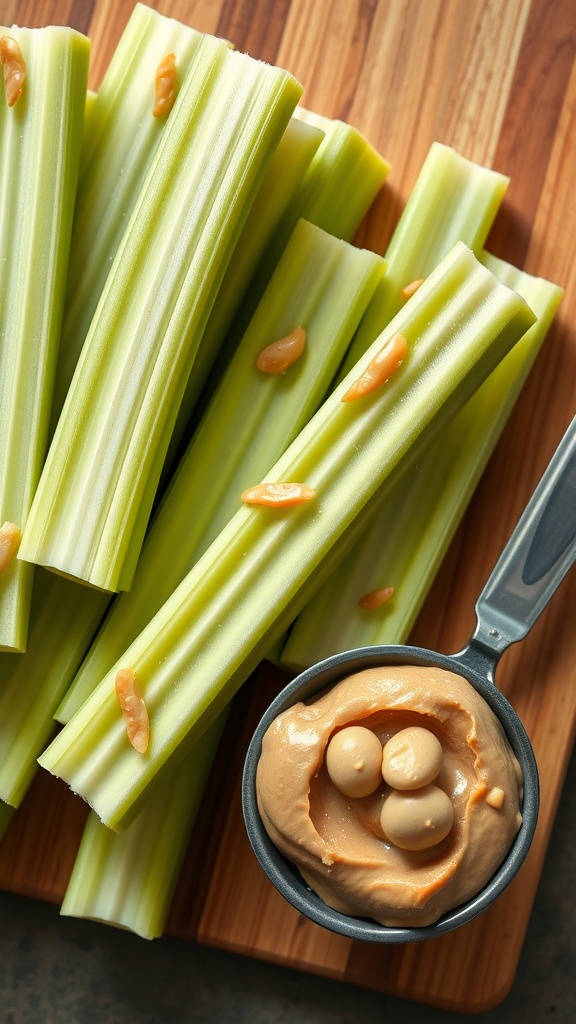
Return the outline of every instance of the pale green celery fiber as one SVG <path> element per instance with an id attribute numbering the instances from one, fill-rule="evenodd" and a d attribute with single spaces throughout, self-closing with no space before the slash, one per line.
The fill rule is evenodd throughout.
<path id="1" fill-rule="evenodd" d="M 171 446 L 172 451 L 181 438 L 186 425 L 197 403 L 255 270 L 283 212 L 293 196 L 322 140 L 323 132 L 293 117 L 268 165 L 264 178 L 255 198 L 223 279 L 221 287 L 204 331 L 180 408 Z"/>
<path id="2" fill-rule="evenodd" d="M 200 33 L 142 4 L 136 4 L 116 48 L 97 95 L 91 97 L 87 106 L 85 136 L 82 149 L 71 245 L 73 258 L 70 262 L 55 385 L 50 434 L 54 432 L 85 339 L 108 274 L 162 133 L 172 113 L 165 117 L 153 117 L 155 71 L 160 61 L 174 51 L 179 81 L 187 75 L 201 38 Z"/>
<path id="3" fill-rule="evenodd" d="M 28 648 L 26 654 L 0 653 L 0 799 L 14 806 L 19 806 L 37 769 L 37 758 L 51 738 L 54 730 L 54 713 L 68 686 L 98 627 L 108 603 L 108 596 L 39 568 L 35 574 L 31 608 Z"/>
<path id="4" fill-rule="evenodd" d="M 299 107 L 294 116 L 301 122 L 322 131 L 324 136 L 308 168 L 279 221 L 253 276 L 225 347 L 227 352 L 242 334 L 260 299 L 298 220 L 303 218 L 340 239 L 351 241 L 387 177 L 391 167 L 356 128 L 339 120 L 328 118 Z"/>
<path id="5" fill-rule="evenodd" d="M 388 271 L 381 283 L 346 359 L 343 374 L 347 371 L 399 311 L 405 301 L 401 291 L 413 282 L 427 277 L 456 242 L 462 241 L 475 252 L 482 248 L 509 182 L 506 176 L 465 159 L 450 147 L 434 142 L 431 147 L 386 252 Z"/>
<path id="6" fill-rule="evenodd" d="M 93 811 L 89 814 L 67 889 L 61 907 L 62 915 L 95 920 L 127 929 L 144 938 L 152 939 L 162 935 L 172 898 L 226 717 L 224 712 L 201 737 L 193 752 L 157 790 L 132 824 L 121 835 L 104 826 Z"/>
<path id="7" fill-rule="evenodd" d="M 254 481 L 262 478 L 320 405 L 386 266 L 382 258 L 337 239 L 304 221 L 299 222 L 252 320 L 178 468 L 145 541 L 131 592 L 118 596 L 57 714 L 58 720 L 66 722 L 119 657 L 151 619 L 240 506 L 240 493 Z M 283 375 L 266 375 L 255 366 L 259 351 L 300 325 L 306 330 L 306 347 L 302 357 Z"/>
<path id="8" fill-rule="evenodd" d="M 543 342 L 562 297 L 562 289 L 546 280 L 534 277 L 484 252 L 479 259 L 504 283 L 524 297 L 538 319 L 464 407 L 431 444 L 414 469 L 398 481 L 356 545 L 313 597 L 296 621 L 280 659 L 283 664 L 300 670 L 339 652 L 365 646 L 405 642 L 440 565 Z M 359 608 L 358 599 L 378 587 L 391 586 L 396 590 L 392 599 L 378 609 Z"/>
<path id="9" fill-rule="evenodd" d="M 295 219 L 304 217 L 340 238 L 350 241 L 390 172 L 390 165 L 357 129 L 345 122 L 323 116 L 299 106 L 295 116 L 305 123 L 323 130 L 324 140 L 299 189 L 278 228 L 271 250 L 278 258 L 291 233 Z"/>
<path id="10" fill-rule="evenodd" d="M 0 27 L 0 34 L 14 37 L 23 53 L 27 76 L 21 98 L 9 109 L 3 96 L 0 102 L 0 354 L 0 525 L 8 520 L 24 530 L 44 460 L 62 314 L 76 186 L 83 129 L 90 42 L 85 37 L 68 28 L 21 29 Z M 15 558 L 0 576 L 0 650 L 25 651 L 33 569 Z"/>
<path id="11" fill-rule="evenodd" d="M 20 556 L 109 591 L 130 587 L 169 440 L 200 338 L 235 244 L 268 161 L 287 126 L 302 89 L 288 73 L 231 51 L 225 42 L 203 36 L 188 75 L 183 82 L 114 261 L 85 342 L 46 461 L 20 548 Z"/>
<path id="12" fill-rule="evenodd" d="M 438 430 L 456 412 L 535 319 L 523 300 L 496 280 L 464 245 L 458 243 L 396 317 L 392 326 L 408 338 L 409 354 L 388 384 L 361 401 L 342 403 L 342 395 L 380 349 L 384 340 L 380 337 L 307 425 L 268 474 L 268 481 L 301 480 L 317 491 L 313 502 L 291 509 L 243 508 L 235 515 L 166 603 L 116 664 L 133 668 L 148 707 L 151 722 L 150 743 L 145 756 L 130 747 L 114 689 L 114 667 L 39 759 L 42 766 L 64 779 L 91 804 L 106 825 L 121 830 L 136 816 L 156 784 L 184 757 L 293 617 L 306 582 L 402 459 L 424 434 Z"/>

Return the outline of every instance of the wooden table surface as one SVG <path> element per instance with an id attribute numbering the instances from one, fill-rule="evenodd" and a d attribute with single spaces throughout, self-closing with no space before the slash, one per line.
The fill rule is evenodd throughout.
<path id="1" fill-rule="evenodd" d="M 383 251 L 433 139 L 453 146 L 465 156 L 511 176 L 508 195 L 488 243 L 495 254 L 565 287 L 560 314 L 448 555 L 411 639 L 445 651 L 457 650 L 470 633 L 474 600 L 576 407 L 576 0 L 188 0 L 159 0 L 158 10 L 233 41 L 237 48 L 290 69 L 305 86 L 305 105 L 323 114 L 346 119 L 363 131 L 393 166 L 387 185 L 358 236 L 361 244 Z M 453 1009 L 482 1011 L 501 1000 L 512 983 L 572 746 L 576 719 L 576 640 L 572 623 L 576 604 L 576 574 L 572 573 L 526 641 L 505 655 L 498 679 L 531 735 L 541 773 L 542 807 L 535 841 L 519 876 L 495 905 L 465 928 L 429 942 L 384 948 L 350 941 L 309 923 L 283 901 L 261 873 L 245 838 L 238 799 L 242 751 L 253 722 L 281 683 L 277 673 L 264 666 L 240 696 L 234 734 L 224 736 L 226 773 L 215 773 L 181 877 L 167 929 L 174 934 Z M 55 901 L 62 898 L 82 829 L 86 808 L 53 778 L 40 775 L 0 847 L 0 887 Z M 133 5 L 132 0 L 0 0 L 0 23 L 35 26 L 50 23 L 69 24 L 90 35 L 93 45 L 90 85 L 96 89 Z"/>

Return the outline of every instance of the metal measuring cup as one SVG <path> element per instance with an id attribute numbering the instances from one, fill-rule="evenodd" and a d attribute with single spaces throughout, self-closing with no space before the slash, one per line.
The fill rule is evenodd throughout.
<path id="1" fill-rule="evenodd" d="M 437 936 L 463 925 L 487 908 L 516 875 L 529 849 L 537 823 L 539 804 L 538 770 L 530 740 L 515 710 L 495 686 L 494 675 L 499 659 L 508 646 L 524 638 L 549 601 L 576 557 L 576 417 L 569 427 L 501 555 L 476 604 L 477 625 L 471 639 L 461 652 L 450 656 L 418 647 L 385 645 L 361 648 L 331 657 L 306 670 L 284 688 L 266 711 L 253 735 L 245 760 L 242 795 L 244 818 L 250 842 L 264 871 L 286 900 L 316 923 L 351 938 L 388 943 L 415 941 Z M 436 923 L 422 927 L 388 927 L 364 918 L 345 915 L 329 907 L 304 881 L 295 866 L 280 853 L 268 836 L 258 812 L 255 783 L 263 736 L 276 717 L 294 704 L 311 699 L 346 676 L 374 666 L 405 664 L 437 667 L 461 674 L 478 691 L 501 723 L 523 773 L 522 824 L 505 859 L 487 885 L 467 902 L 443 915 Z"/>

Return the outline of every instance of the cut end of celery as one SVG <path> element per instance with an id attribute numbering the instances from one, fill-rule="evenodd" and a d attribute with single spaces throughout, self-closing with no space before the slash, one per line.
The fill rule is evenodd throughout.
<path id="1" fill-rule="evenodd" d="M 226 717 L 223 713 L 202 737 L 191 755 L 155 793 L 129 828 L 119 835 L 102 824 L 93 812 L 89 815 L 61 909 L 63 915 L 83 918 L 107 923 L 130 931 L 146 939 L 158 938 L 163 933 L 174 889 L 217 749 Z"/>

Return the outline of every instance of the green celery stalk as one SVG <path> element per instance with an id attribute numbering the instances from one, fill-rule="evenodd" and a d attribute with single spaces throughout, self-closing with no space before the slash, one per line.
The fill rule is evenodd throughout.
<path id="1" fill-rule="evenodd" d="M 190 28 L 139 3 L 134 8 L 96 96 L 92 97 L 87 105 L 85 139 L 82 149 L 71 245 L 73 258 L 70 262 L 55 385 L 50 434 L 54 432 L 83 345 L 114 257 L 165 126 L 171 117 L 154 117 L 152 113 L 154 98 L 154 77 L 159 62 L 170 52 L 175 52 L 180 82 L 185 77 L 195 57 L 202 35 Z"/>
<path id="2" fill-rule="evenodd" d="M 303 585 L 406 453 L 422 435 L 441 428 L 535 320 L 524 301 L 496 280 L 462 243 L 456 246 L 395 318 L 389 330 L 405 334 L 410 350 L 400 369 L 385 386 L 363 400 L 343 404 L 342 395 L 380 349 L 384 339 L 377 339 L 349 376 L 323 405 L 267 475 L 268 481 L 300 480 L 316 490 L 316 500 L 289 510 L 241 507 L 167 602 L 119 660 L 116 666 L 133 668 L 148 707 L 151 723 L 150 745 L 143 756 L 129 745 L 114 688 L 114 667 L 39 759 L 42 766 L 61 777 L 89 802 L 107 826 L 120 830 L 128 825 L 150 795 L 151 786 L 171 771 L 217 716 L 269 646 L 294 617 Z"/>
<path id="3" fill-rule="evenodd" d="M 108 596 L 40 569 L 35 574 L 31 608 L 29 642 L 26 654 L 17 656 L 11 653 L 0 653 L 0 799 L 13 806 L 19 806 L 37 769 L 37 758 L 54 733 L 54 713 L 67 688 L 99 625 L 108 603 Z"/>
<path id="4" fill-rule="evenodd" d="M 433 142 L 386 252 L 388 271 L 380 285 L 345 362 L 343 373 L 347 372 L 376 337 L 400 310 L 404 302 L 402 290 L 412 282 L 426 278 L 457 241 L 463 241 L 475 252 L 482 248 L 509 182 L 506 176 L 465 159 L 448 146 Z"/>
<path id="5" fill-rule="evenodd" d="M 282 664 L 300 670 L 339 652 L 365 646 L 405 642 L 467 506 L 533 364 L 561 300 L 562 288 L 542 279 L 535 278 L 484 252 L 479 259 L 504 283 L 524 297 L 538 319 L 464 407 L 430 445 L 413 472 L 400 478 L 364 534 L 303 610 L 292 629 L 280 660 Z M 380 609 L 366 610 L 358 606 L 359 597 L 385 585 L 395 588 L 394 597 Z"/>
<path id="6" fill-rule="evenodd" d="M 175 52 L 180 80 L 186 75 L 202 35 L 142 4 L 136 5 L 117 47 L 98 94 L 88 112 L 72 238 L 75 258 L 70 267 L 52 414 L 52 434 L 113 258 L 167 119 L 152 117 L 152 94 L 154 71 L 164 54 Z M 277 222 L 322 139 L 322 131 L 292 118 L 270 162 L 233 254 L 201 340 L 179 413 L 166 462 L 170 465 L 193 408 L 248 281 Z"/>
<path id="7" fill-rule="evenodd" d="M 14 37 L 21 49 L 28 74 L 20 99 L 9 109 L 4 99 L 0 103 L 0 383 L 0 525 L 9 520 L 23 532 L 44 460 L 62 314 L 73 210 L 83 130 L 90 42 L 85 37 L 68 28 L 25 29 L 0 27 L 0 34 Z M 25 651 L 33 569 L 14 558 L 0 578 L 0 650 Z"/>
<path id="8" fill-rule="evenodd" d="M 302 89 L 288 73 L 231 51 L 223 41 L 203 36 L 191 69 L 180 89 L 106 283 L 78 363 L 48 455 L 20 547 L 20 557 L 111 591 L 130 587 L 172 429 L 204 326 L 255 190 L 289 120 Z"/>
<path id="9" fill-rule="evenodd" d="M 15 809 L 0 801 L 0 841 L 3 836 L 13 816 Z"/>
<path id="10" fill-rule="evenodd" d="M 226 346 L 228 352 L 242 335 L 265 289 L 298 220 L 303 218 L 339 238 L 350 242 L 388 176 L 390 166 L 357 129 L 341 121 L 325 117 L 299 107 L 294 116 L 301 122 L 323 132 L 323 138 L 307 170 L 278 223 L 254 274 Z"/>
<path id="11" fill-rule="evenodd" d="M 88 817 L 73 869 L 61 907 L 61 915 L 95 920 L 127 929 L 144 938 L 151 939 L 162 935 L 174 891 L 224 724 L 226 715 L 222 714 L 201 737 L 193 752 L 154 795 L 125 832 L 119 834 L 105 827 L 92 811 Z"/>
<path id="12" fill-rule="evenodd" d="M 322 140 L 322 132 L 293 117 L 270 161 L 223 279 L 221 287 L 206 326 L 179 411 L 172 448 L 177 444 L 194 409 L 248 286 L 251 278 L 282 213 L 293 195 Z"/>
<path id="13" fill-rule="evenodd" d="M 119 657 L 162 606 L 238 508 L 238 495 L 255 480 L 261 479 L 311 417 L 324 398 L 386 266 L 381 257 L 336 239 L 305 221 L 299 222 L 254 316 L 177 471 L 144 544 L 131 592 L 119 595 L 56 715 L 59 721 L 66 722 Z M 305 327 L 307 337 L 305 354 L 283 375 L 266 375 L 256 368 L 257 355 L 268 343 L 283 337 L 300 324 Z"/>
<path id="14" fill-rule="evenodd" d="M 290 235 L 296 219 L 304 217 L 340 238 L 350 241 L 389 174 L 390 166 L 357 129 L 345 122 L 323 116 L 299 106 L 295 116 L 303 122 L 323 131 L 324 140 L 299 189 L 278 227 L 270 253 L 275 252 L 274 263 L 278 259 Z M 339 202 L 334 201 L 334 188 L 338 188 Z"/>

